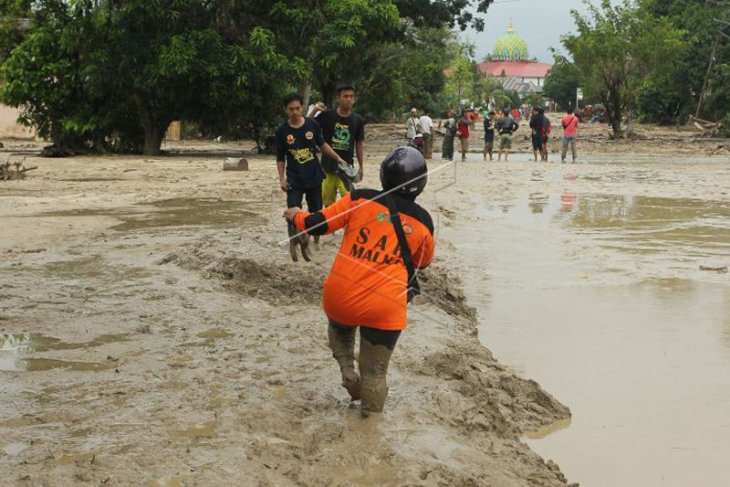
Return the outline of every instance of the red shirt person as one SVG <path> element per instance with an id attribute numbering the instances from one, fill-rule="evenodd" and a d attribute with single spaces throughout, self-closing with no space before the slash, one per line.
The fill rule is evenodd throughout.
<path id="1" fill-rule="evenodd" d="M 562 143 L 561 162 L 565 162 L 568 146 L 571 146 L 572 156 L 572 162 L 575 163 L 577 158 L 576 143 L 577 135 L 577 131 L 579 123 L 578 117 L 573 113 L 573 109 L 569 108 L 565 117 L 564 116 L 561 123 L 564 130 L 563 142 Z"/>

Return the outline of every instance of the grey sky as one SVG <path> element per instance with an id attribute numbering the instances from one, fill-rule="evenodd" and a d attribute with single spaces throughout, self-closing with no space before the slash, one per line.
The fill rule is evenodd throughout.
<path id="1" fill-rule="evenodd" d="M 498 37 L 506 32 L 511 19 L 517 33 L 526 40 L 530 56 L 544 62 L 551 63 L 553 58 L 549 50 L 550 46 L 562 51 L 560 40 L 561 35 L 574 31 L 575 25 L 570 13 L 571 8 L 585 13 L 585 7 L 582 0 L 497 0 L 490 7 L 485 17 L 486 23 L 484 31 L 479 33 L 473 30 L 468 30 L 460 34 L 461 38 L 475 44 L 477 60 L 481 62 L 484 57 L 491 52 Z M 593 0 L 594 5 L 600 0 Z"/>

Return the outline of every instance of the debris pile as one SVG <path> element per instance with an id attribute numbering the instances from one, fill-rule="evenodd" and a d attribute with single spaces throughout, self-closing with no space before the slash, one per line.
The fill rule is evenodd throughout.
<path id="1" fill-rule="evenodd" d="M 12 180 L 25 178 L 25 173 L 30 170 L 37 169 L 37 166 L 29 167 L 28 168 L 24 167 L 22 163 L 23 161 L 11 163 L 9 159 L 4 163 L 0 163 L 0 181 Z"/>

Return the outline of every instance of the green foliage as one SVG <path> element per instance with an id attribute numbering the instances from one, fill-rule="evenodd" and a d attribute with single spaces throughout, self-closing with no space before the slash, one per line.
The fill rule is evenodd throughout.
<path id="1" fill-rule="evenodd" d="M 595 6 L 586 1 L 589 13 L 585 16 L 575 11 L 572 12 L 578 30 L 577 34 L 563 36 L 562 43 L 572 56 L 580 74 L 581 84 L 588 99 L 602 102 L 606 107 L 607 115 L 615 136 L 621 136 L 621 121 L 625 113 L 636 109 L 638 96 L 645 81 L 650 77 L 657 79 L 665 78 L 675 62 L 683 57 L 686 49 L 686 33 L 672 24 L 669 19 L 654 17 L 639 9 L 634 2 L 627 0 L 615 7 L 610 0 L 602 0 L 599 6 Z"/>
<path id="2" fill-rule="evenodd" d="M 472 12 L 485 13 L 494 0 L 394 0 L 393 2 L 397 7 L 402 18 L 406 19 L 416 27 L 433 27 L 438 28 L 446 26 L 452 28 L 457 26 L 462 30 L 471 27 L 478 31 L 482 31 L 484 27 L 484 20 Z"/>
<path id="3" fill-rule="evenodd" d="M 576 92 L 579 85 L 580 74 L 576 65 L 560 54 L 554 53 L 554 64 L 544 83 L 544 95 L 553 100 L 564 110 L 575 105 L 576 99 Z"/>
<path id="4" fill-rule="evenodd" d="M 722 85 L 717 81 L 721 79 L 722 66 L 730 62 L 730 40 L 718 32 L 718 28 L 724 27 L 721 21 L 730 21 L 730 3 L 708 2 L 704 0 L 643 0 L 640 5 L 641 11 L 652 17 L 666 19 L 677 28 L 687 31 L 686 46 L 682 55 L 674 59 L 661 76 L 652 75 L 646 78 L 639 94 L 638 110 L 643 120 L 664 123 L 675 123 L 684 121 L 700 107 L 700 117 L 720 121 L 729 107 L 721 104 L 722 92 L 730 89 L 727 85 Z M 700 104 L 700 95 L 710 84 L 715 87 L 704 100 Z"/>
<path id="5" fill-rule="evenodd" d="M 316 91 L 331 105 L 337 83 L 352 82 L 359 92 L 358 109 L 375 117 L 388 117 L 411 105 L 439 110 L 447 106 L 441 94 L 447 81 L 443 71 L 454 58 L 456 42 L 449 25 L 482 27 L 482 21 L 471 11 L 485 12 L 492 0 L 391 1 L 387 0 L 201 0 L 0 0 L 0 79 L 0 102 L 21 108 L 21 122 L 31 126 L 61 149 L 159 152 L 162 137 L 171 120 L 191 121 L 203 134 L 247 134 L 261 143 L 283 116 L 280 101 L 284 92 L 298 86 L 305 94 Z M 472 76 L 467 89 L 474 90 L 475 80 Z"/>

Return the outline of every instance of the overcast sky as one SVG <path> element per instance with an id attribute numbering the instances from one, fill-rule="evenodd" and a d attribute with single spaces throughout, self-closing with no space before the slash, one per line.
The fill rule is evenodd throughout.
<path id="1" fill-rule="evenodd" d="M 562 51 L 560 40 L 561 35 L 574 31 L 575 25 L 570 13 L 571 8 L 585 13 L 585 7 L 582 0 L 497 0 L 489 8 L 485 17 L 486 23 L 484 31 L 479 33 L 473 30 L 468 30 L 460 34 L 462 38 L 475 44 L 477 60 L 481 62 L 484 57 L 491 52 L 498 37 L 506 32 L 511 19 L 517 33 L 521 35 L 527 42 L 530 58 L 535 57 L 541 61 L 551 63 L 553 58 L 549 50 L 550 46 Z M 592 0 L 595 4 L 600 0 Z"/>

